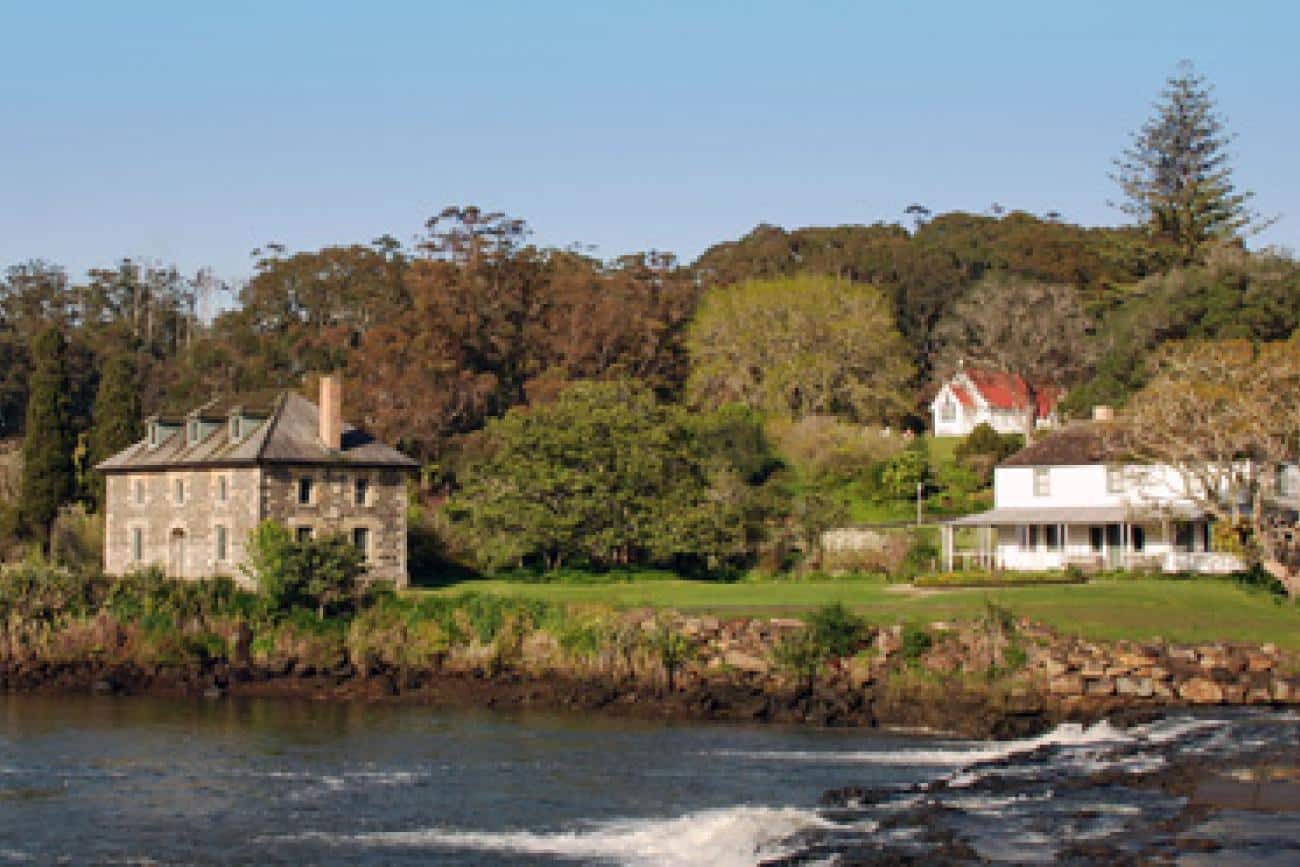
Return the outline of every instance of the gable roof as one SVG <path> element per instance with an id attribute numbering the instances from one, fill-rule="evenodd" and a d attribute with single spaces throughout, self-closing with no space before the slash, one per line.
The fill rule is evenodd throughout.
<path id="1" fill-rule="evenodd" d="M 977 367 L 966 367 L 959 371 L 956 378 L 964 377 L 986 403 L 993 409 L 1023 411 L 1027 408 L 1029 399 L 1026 383 L 1019 375 Z M 1036 418 L 1045 418 L 1050 415 L 1061 395 L 1060 389 L 1053 385 L 1039 382 L 1035 386 Z"/>
<path id="2" fill-rule="evenodd" d="M 170 437 L 155 448 L 149 448 L 146 440 L 141 440 L 100 463 L 97 468 L 107 472 L 147 469 L 177 469 L 207 466 L 254 466 L 272 464 L 348 464 L 362 466 L 413 469 L 418 463 L 352 425 L 344 424 L 340 451 L 330 451 L 319 439 L 319 409 L 315 404 L 293 391 L 281 390 L 268 399 L 268 394 L 234 395 L 213 400 L 195 409 L 192 415 L 206 421 L 221 421 L 195 444 L 189 445 L 183 425 L 185 416 L 161 415 L 157 419 L 176 428 Z M 236 407 L 246 414 L 244 422 L 254 427 L 236 441 L 231 441 L 229 426 L 223 422 Z"/>
<path id="3" fill-rule="evenodd" d="M 1126 454 L 1118 429 L 1111 425 L 1089 421 L 1072 423 L 1048 435 L 1004 460 L 1000 467 L 1070 466 L 1099 464 L 1122 459 Z"/>

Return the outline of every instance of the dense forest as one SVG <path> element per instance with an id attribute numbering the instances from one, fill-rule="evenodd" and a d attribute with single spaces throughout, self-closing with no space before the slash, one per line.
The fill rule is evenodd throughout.
<path id="1" fill-rule="evenodd" d="M 779 513 L 793 537 L 840 514 L 819 499 L 816 479 L 849 475 L 871 492 L 907 492 L 926 471 L 891 431 L 924 431 L 932 388 L 961 359 L 975 359 L 1066 389 L 1065 412 L 1083 414 L 1096 402 L 1121 406 L 1149 381 L 1160 348 L 1186 340 L 1283 340 L 1300 325 L 1300 264 L 1287 252 L 1248 249 L 1245 240 L 1257 219 L 1231 184 L 1223 126 L 1203 79 L 1184 67 L 1171 79 L 1151 120 L 1115 165 L 1132 224 L 1084 228 L 1060 216 L 1002 209 L 935 214 L 916 203 L 895 223 L 790 229 L 761 224 L 739 239 L 717 243 L 689 264 L 655 251 L 604 261 L 577 251 L 536 246 L 523 219 L 470 206 L 447 207 L 406 244 L 390 236 L 294 252 L 273 243 L 254 253 L 252 277 L 232 289 L 205 270 L 193 275 L 123 259 L 74 281 L 54 263 L 13 263 L 0 278 L 0 434 L 16 441 L 33 419 L 63 427 L 76 478 L 38 496 L 96 504 L 93 464 L 139 434 L 139 419 L 170 405 L 191 406 L 216 393 L 268 387 L 302 387 L 319 371 L 342 371 L 348 383 L 345 413 L 422 461 L 426 500 L 454 494 L 450 511 L 492 561 L 563 561 L 554 540 L 532 546 L 499 542 L 520 527 L 502 525 L 492 541 L 490 508 L 465 496 L 483 488 L 482 474 L 510 472 L 502 456 L 538 434 L 522 417 L 546 411 L 570 426 L 580 405 L 604 398 L 626 402 L 630 437 L 663 444 L 664 476 L 709 530 L 650 525 L 682 520 L 647 502 L 641 537 L 576 542 L 564 551 L 603 564 L 654 561 L 740 562 Z M 963 489 L 979 488 L 979 461 L 944 472 L 967 475 Z M 6 519 L 40 538 L 49 508 L 35 519 Z M 720 540 L 708 552 L 680 541 L 693 532 Z M 614 383 L 604 391 L 589 388 L 562 404 L 572 383 Z M 575 439 L 572 461 L 592 461 Z M 852 471 L 827 471 L 839 459 Z M 784 477 L 779 497 L 768 486 Z"/>

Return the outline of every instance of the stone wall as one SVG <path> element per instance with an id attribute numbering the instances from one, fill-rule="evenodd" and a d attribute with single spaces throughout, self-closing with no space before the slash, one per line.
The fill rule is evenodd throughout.
<path id="1" fill-rule="evenodd" d="M 244 562 L 246 541 L 260 519 L 261 470 L 257 468 L 162 470 L 107 474 L 104 566 L 107 574 L 118 575 L 155 564 L 175 577 L 196 578 L 224 575 L 246 581 L 239 567 Z M 217 537 L 219 526 L 226 530 L 226 557 L 218 558 Z M 133 535 L 138 530 L 142 541 L 138 560 L 135 556 Z M 226 496 L 220 495 L 223 478 Z"/>
<path id="2" fill-rule="evenodd" d="M 293 531 L 308 526 L 314 534 L 344 533 L 350 540 L 356 527 L 369 529 L 369 574 L 374 578 L 394 581 L 399 587 L 407 584 L 406 544 L 407 540 L 405 479 L 401 471 L 341 466 L 274 466 L 265 468 L 261 510 L 265 516 L 282 521 Z M 356 503 L 354 486 L 358 478 L 368 479 L 368 494 L 363 506 Z M 311 479 L 311 493 L 308 504 L 299 503 L 299 484 L 301 479 Z"/>

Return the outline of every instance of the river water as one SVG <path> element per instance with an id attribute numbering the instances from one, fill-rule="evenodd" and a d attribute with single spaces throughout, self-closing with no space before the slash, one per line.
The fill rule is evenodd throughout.
<path id="1" fill-rule="evenodd" d="M 786 857 L 788 863 L 833 863 L 848 853 L 933 852 L 936 828 L 992 861 L 1051 861 L 1070 843 L 1097 841 L 1131 847 L 1161 845 L 1159 828 L 1182 810 L 1187 800 L 1156 788 L 1131 788 L 1097 774 L 1140 774 L 1177 762 L 1207 763 L 1230 782 L 1246 755 L 1295 754 L 1300 721 L 1284 710 L 1176 716 L 1130 729 L 1066 726 L 1034 740 L 993 743 L 865 731 L 652 723 L 569 717 L 441 712 L 422 707 L 229 699 L 219 700 L 0 697 L 0 863 L 696 864 L 739 865 Z M 1180 863 L 1300 863 L 1300 820 L 1284 803 L 1210 812 L 1189 833 L 1215 840 L 1216 852 L 1179 854 Z M 820 805 L 825 791 L 849 786 L 863 791 Z M 1272 791 L 1273 800 L 1291 798 L 1284 778 Z M 925 817 L 898 821 L 924 807 Z"/>

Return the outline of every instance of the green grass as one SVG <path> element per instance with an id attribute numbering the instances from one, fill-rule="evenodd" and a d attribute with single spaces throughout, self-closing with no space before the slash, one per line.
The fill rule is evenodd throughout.
<path id="1" fill-rule="evenodd" d="M 1086 585 L 928 590 L 923 593 L 890 592 L 882 579 L 757 580 L 728 583 L 679 580 L 593 584 L 536 584 L 496 580 L 463 581 L 432 590 L 414 590 L 410 593 L 456 594 L 469 590 L 557 602 L 604 604 L 625 608 L 651 606 L 730 616 L 795 614 L 840 601 L 876 623 L 921 622 L 975 618 L 984 613 L 986 599 L 1067 633 L 1095 639 L 1147 640 L 1159 637 L 1178 642 L 1234 641 L 1276 644 L 1300 651 L 1300 608 L 1259 591 L 1248 590 L 1222 579 L 1168 580 L 1145 578 L 1100 579 Z"/>

